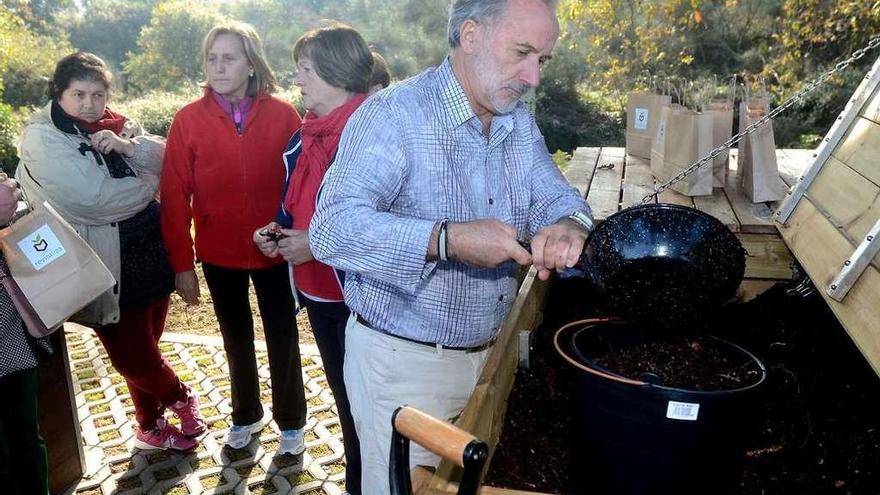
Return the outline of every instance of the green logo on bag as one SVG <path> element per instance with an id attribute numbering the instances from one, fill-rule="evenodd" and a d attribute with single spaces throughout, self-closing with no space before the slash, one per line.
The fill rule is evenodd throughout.
<path id="1" fill-rule="evenodd" d="M 22 253 L 33 266 L 35 270 L 39 271 L 57 259 L 66 254 L 66 251 L 63 244 L 59 241 L 58 237 L 47 224 L 43 225 L 23 237 L 17 244 Z"/>
<path id="2" fill-rule="evenodd" d="M 36 251 L 41 252 L 45 251 L 48 247 L 48 242 L 38 234 L 32 241 L 33 247 Z"/>

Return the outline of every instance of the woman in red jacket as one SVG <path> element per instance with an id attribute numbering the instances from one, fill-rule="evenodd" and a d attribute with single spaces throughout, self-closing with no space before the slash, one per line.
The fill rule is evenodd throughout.
<path id="1" fill-rule="evenodd" d="M 281 156 L 290 135 L 300 126 L 300 117 L 291 105 L 269 95 L 276 89 L 276 80 L 264 57 L 261 41 L 252 25 L 232 23 L 214 27 L 203 42 L 203 61 L 207 81 L 203 97 L 187 105 L 176 114 L 168 138 L 161 184 L 163 231 L 176 278 L 176 290 L 187 304 L 199 304 L 199 286 L 193 258 L 200 260 L 222 334 L 231 376 L 232 425 L 225 441 L 232 448 L 244 448 L 264 425 L 255 351 L 253 321 L 248 295 L 249 279 L 254 284 L 267 344 L 272 391 L 272 416 L 282 433 L 279 453 L 300 454 L 304 449 L 305 403 L 293 301 L 286 264 L 280 259 L 265 258 L 251 241 L 252 232 L 276 212 L 285 176 Z M 195 223 L 195 258 L 190 224 Z"/>

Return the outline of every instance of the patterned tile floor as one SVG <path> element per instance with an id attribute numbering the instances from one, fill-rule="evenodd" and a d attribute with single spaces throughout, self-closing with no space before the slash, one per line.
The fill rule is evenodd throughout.
<path id="1" fill-rule="evenodd" d="M 223 448 L 223 433 L 230 424 L 230 384 L 221 338 L 166 334 L 160 346 L 182 380 L 200 393 L 202 412 L 210 427 L 193 453 L 175 454 L 160 451 L 142 452 L 132 447 L 135 427 L 132 403 L 123 379 L 112 367 L 100 342 L 90 331 L 69 325 L 66 330 L 76 402 L 87 459 L 87 474 L 69 494 L 84 495 L 134 494 L 285 494 L 338 495 L 344 491 L 344 463 L 341 430 L 316 345 L 301 345 L 302 367 L 308 406 L 306 450 L 301 456 L 275 455 L 279 444 L 279 431 L 273 421 L 246 448 L 237 450 Z M 264 405 L 272 406 L 265 344 L 257 342 L 257 354 Z M 271 418 L 267 407 L 267 421 Z"/>

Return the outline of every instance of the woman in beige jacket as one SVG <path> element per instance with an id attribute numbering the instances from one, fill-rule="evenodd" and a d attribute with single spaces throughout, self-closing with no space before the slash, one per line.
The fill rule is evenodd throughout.
<path id="1" fill-rule="evenodd" d="M 158 341 L 163 331 L 174 280 L 162 239 L 159 221 L 159 205 L 155 198 L 165 144 L 160 138 L 146 134 L 141 126 L 106 108 L 112 77 L 102 59 L 88 53 L 78 52 L 63 58 L 57 65 L 50 87 L 52 101 L 29 120 L 23 132 L 19 152 L 21 159 L 16 175 L 30 202 L 48 201 L 94 249 L 116 278 L 117 284 L 72 319 L 94 329 L 105 347 L 113 366 L 126 378 L 139 426 L 134 445 L 142 449 L 190 450 L 198 444 L 193 438 L 205 431 L 206 426 L 199 413 L 197 397 L 176 375 L 159 350 Z M 168 424 L 163 415 L 167 407 L 180 419 L 181 429 Z"/>

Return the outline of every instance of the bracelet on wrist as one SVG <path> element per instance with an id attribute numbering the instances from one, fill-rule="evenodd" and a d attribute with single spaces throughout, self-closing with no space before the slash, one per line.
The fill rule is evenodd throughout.
<path id="1" fill-rule="evenodd" d="M 446 218 L 440 221 L 440 225 L 438 231 L 438 247 L 437 251 L 439 259 L 443 261 L 448 261 L 448 235 L 447 228 L 449 220 L 450 219 Z"/>

